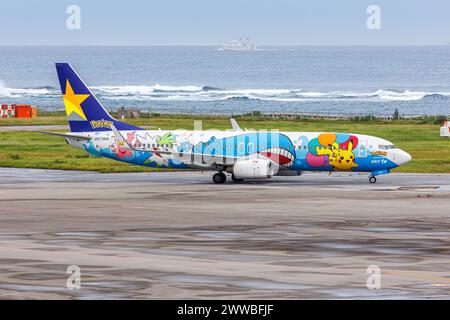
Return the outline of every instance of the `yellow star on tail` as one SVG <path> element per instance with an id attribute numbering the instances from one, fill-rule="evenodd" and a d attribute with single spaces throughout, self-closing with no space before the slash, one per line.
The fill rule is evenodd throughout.
<path id="1" fill-rule="evenodd" d="M 84 119 L 87 120 L 87 119 L 82 109 L 81 104 L 86 99 L 91 95 L 87 94 L 75 94 L 67 78 L 66 83 L 66 89 L 65 93 L 63 97 L 64 102 L 67 116 L 68 116 L 73 112 L 74 112 Z"/>

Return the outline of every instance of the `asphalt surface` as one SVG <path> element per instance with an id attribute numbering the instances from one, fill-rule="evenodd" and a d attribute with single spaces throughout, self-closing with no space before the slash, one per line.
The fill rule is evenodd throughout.
<path id="1" fill-rule="evenodd" d="M 251 299 L 279 298 L 296 299 L 331 298 L 335 299 L 360 298 L 366 299 L 421 298 L 450 299 L 450 175 L 412 174 L 394 174 L 379 176 L 377 184 L 368 184 L 367 175 L 351 174 L 305 174 L 299 177 L 275 177 L 271 180 L 213 185 L 210 173 L 191 172 L 103 174 L 87 172 L 0 168 L 0 298 L 110 298 L 238 298 Z M 67 267 L 77 265 L 81 271 L 81 289 L 67 288 Z M 368 266 L 376 266 L 381 270 L 380 289 L 367 289 Z"/>

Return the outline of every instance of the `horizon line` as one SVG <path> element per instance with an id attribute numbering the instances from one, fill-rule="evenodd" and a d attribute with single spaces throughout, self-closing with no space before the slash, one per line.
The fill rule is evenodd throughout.
<path id="1" fill-rule="evenodd" d="M 0 44 L 0 47 L 113 47 L 111 46 L 119 47 L 123 46 L 124 47 L 222 47 L 224 44 Z M 431 47 L 450 46 L 450 42 L 446 43 L 436 44 L 258 44 L 257 47 Z"/>

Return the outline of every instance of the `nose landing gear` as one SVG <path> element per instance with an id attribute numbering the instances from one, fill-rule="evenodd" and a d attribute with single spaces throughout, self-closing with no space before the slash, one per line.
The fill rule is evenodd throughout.
<path id="1" fill-rule="evenodd" d="M 376 183 L 377 180 L 375 176 L 384 174 L 388 174 L 389 172 L 389 170 L 376 170 L 378 171 L 374 171 L 370 172 L 369 181 L 369 182 L 373 184 Z"/>

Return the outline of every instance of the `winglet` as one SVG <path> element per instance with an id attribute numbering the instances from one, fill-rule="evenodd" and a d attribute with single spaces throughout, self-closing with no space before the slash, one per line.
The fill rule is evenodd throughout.
<path id="1" fill-rule="evenodd" d="M 230 117 L 231 124 L 234 131 L 242 131 L 242 130 L 238 124 L 235 119 L 231 118 Z"/>

